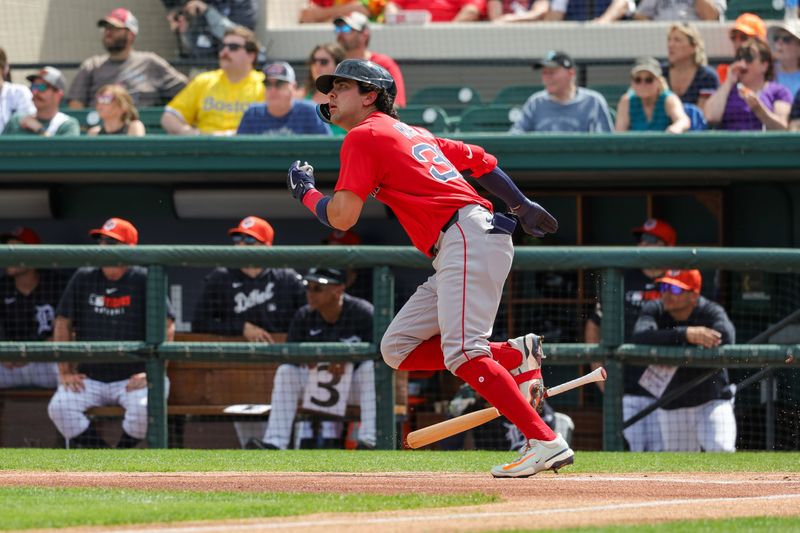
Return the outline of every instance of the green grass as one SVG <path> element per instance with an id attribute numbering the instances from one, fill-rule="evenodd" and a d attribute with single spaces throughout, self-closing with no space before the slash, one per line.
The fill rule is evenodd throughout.
<path id="1" fill-rule="evenodd" d="M 358 452 L 339 450 L 304 450 L 279 452 L 228 450 L 80 450 L 32 449 L 0 449 L 0 470 L 139 472 L 217 471 L 384 472 L 413 471 L 470 472 L 487 472 L 493 465 L 509 461 L 515 455 L 510 452 L 474 452 L 383 451 Z M 800 453 L 739 452 L 734 454 L 577 452 L 574 466 L 569 468 L 569 473 L 706 472 L 800 472 Z"/>
<path id="2" fill-rule="evenodd" d="M 647 525 L 619 525 L 599 527 L 577 528 L 550 530 L 535 530 L 538 533 L 660 533 L 749 533 L 762 531 L 772 533 L 795 533 L 800 530 L 800 518 L 790 517 L 753 517 L 731 519 L 679 521 Z M 521 533 L 533 530 L 512 530 Z"/>
<path id="3" fill-rule="evenodd" d="M 497 497 L 477 493 L 447 496 L 412 494 L 395 495 L 388 499 L 385 495 L 351 494 L 216 492 L 104 489 L 0 488 L 0 530 L 82 526 L 104 526 L 143 523 L 276 517 L 308 514 L 310 508 L 319 513 L 346 511 L 351 512 L 367 512 L 485 504 L 498 501 Z"/>

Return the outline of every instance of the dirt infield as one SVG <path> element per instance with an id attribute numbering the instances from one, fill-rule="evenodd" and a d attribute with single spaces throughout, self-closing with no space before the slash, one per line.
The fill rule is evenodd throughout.
<path id="1" fill-rule="evenodd" d="M 636 474 L 544 474 L 528 479 L 495 480 L 487 474 L 397 473 L 382 474 L 238 473 L 97 473 L 0 471 L 0 486 L 75 487 L 97 487 L 232 491 L 369 493 L 387 494 L 408 493 L 459 493 L 480 492 L 499 495 L 500 503 L 471 507 L 371 513 L 349 513 L 306 515 L 301 517 L 123 527 L 103 530 L 202 533 L 230 531 L 297 531 L 353 532 L 382 530 L 388 532 L 431 531 L 485 531 L 494 529 L 575 527 L 593 525 L 650 523 L 673 520 L 726 518 L 749 516 L 800 516 L 800 474 L 771 473 L 683 474 L 644 473 Z M 71 528 L 59 532 L 98 531 L 94 528 Z"/>

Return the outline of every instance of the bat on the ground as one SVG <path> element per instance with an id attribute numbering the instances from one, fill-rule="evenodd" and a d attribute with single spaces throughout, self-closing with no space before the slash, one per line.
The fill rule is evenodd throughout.
<path id="1" fill-rule="evenodd" d="M 480 410 L 465 414 L 409 433 L 407 437 L 407 443 L 410 448 L 416 449 L 440 440 L 484 424 L 502 415 L 494 406 Z M 594 382 L 605 381 L 607 375 L 604 368 L 600 367 L 590 373 L 559 385 L 546 389 L 544 397 L 551 397 L 584 385 Z"/>

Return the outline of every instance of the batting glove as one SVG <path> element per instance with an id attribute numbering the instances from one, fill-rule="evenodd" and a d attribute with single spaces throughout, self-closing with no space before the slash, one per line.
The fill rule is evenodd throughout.
<path id="1" fill-rule="evenodd" d="M 535 237 L 543 237 L 548 233 L 555 233 L 558 228 L 558 222 L 552 215 L 536 202 L 526 199 L 526 202 L 511 211 L 517 215 L 524 231 L 529 234 Z"/>
<path id="2" fill-rule="evenodd" d="M 293 163 L 289 169 L 287 177 L 287 186 L 294 198 L 302 202 L 303 198 L 308 191 L 315 188 L 315 179 L 313 174 L 314 170 L 312 166 L 306 162 L 301 165 L 299 159 Z"/>

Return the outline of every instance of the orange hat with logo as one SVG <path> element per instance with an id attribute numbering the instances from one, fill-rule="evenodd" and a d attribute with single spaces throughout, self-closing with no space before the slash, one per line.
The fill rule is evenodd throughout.
<path id="1" fill-rule="evenodd" d="M 265 220 L 261 218 L 253 216 L 248 216 L 240 221 L 238 226 L 228 230 L 228 235 L 241 234 L 252 236 L 264 244 L 268 245 L 272 245 L 274 237 L 274 231 L 271 225 Z"/>
<path id="2" fill-rule="evenodd" d="M 28 245 L 32 245 L 41 244 L 41 240 L 37 233 L 31 228 L 20 226 L 0 235 L 0 243 L 6 244 L 11 240 L 16 240 Z"/>
<path id="3" fill-rule="evenodd" d="M 658 219 L 647 219 L 642 226 L 635 228 L 631 230 L 634 236 L 638 238 L 643 234 L 647 234 L 652 235 L 659 239 L 669 246 L 675 246 L 677 239 L 676 233 L 673 227 L 666 222 Z"/>
<path id="4" fill-rule="evenodd" d="M 126 220 L 119 218 L 110 218 L 103 224 L 101 228 L 93 229 L 89 231 L 89 235 L 96 238 L 102 236 L 106 236 L 121 242 L 132 246 L 138 244 L 138 231 L 132 223 Z"/>
<path id="5" fill-rule="evenodd" d="M 766 42 L 767 38 L 767 29 L 764 20 L 759 16 L 752 13 L 742 13 L 736 20 L 731 31 L 739 31 L 749 36 L 760 40 Z"/>
<path id="6" fill-rule="evenodd" d="M 655 280 L 656 283 L 662 283 L 676 286 L 685 290 L 699 293 L 702 287 L 702 277 L 699 270 L 691 269 L 693 270 L 670 270 L 662 277 Z"/>
<path id="7" fill-rule="evenodd" d="M 340 230 L 334 230 L 322 241 L 324 244 L 335 245 L 361 245 L 361 237 L 356 233 L 349 230 L 344 231 Z"/>

